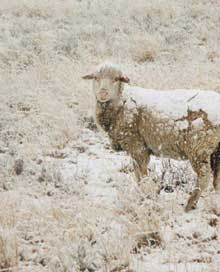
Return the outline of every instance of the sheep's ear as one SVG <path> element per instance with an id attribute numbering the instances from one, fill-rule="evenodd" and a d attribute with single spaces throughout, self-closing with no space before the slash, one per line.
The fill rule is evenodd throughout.
<path id="1" fill-rule="evenodd" d="M 127 76 L 124 75 L 119 77 L 115 80 L 117 80 L 125 83 L 129 83 L 130 81 L 130 80 Z"/>
<path id="2" fill-rule="evenodd" d="M 95 79 L 95 75 L 92 73 L 93 74 L 89 74 L 82 77 L 83 79 L 88 80 Z"/>

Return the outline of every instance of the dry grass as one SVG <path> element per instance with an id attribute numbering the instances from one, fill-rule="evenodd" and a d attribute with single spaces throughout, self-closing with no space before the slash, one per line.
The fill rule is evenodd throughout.
<path id="1" fill-rule="evenodd" d="M 17 271 L 18 266 L 19 258 L 18 254 L 19 250 L 18 236 L 16 228 L 16 223 L 15 206 L 11 203 L 7 203 L 6 199 L 4 197 L 3 193 L 1 193 L 2 195 L 1 200 L 0 225 L 0 271 Z"/>
<path id="2" fill-rule="evenodd" d="M 1 234 L 0 245 L 1 269 L 12 268 L 14 269 L 19 267 L 21 272 L 32 263 L 41 265 L 43 270 L 45 267 L 51 271 L 69 271 L 71 267 L 76 269 L 76 271 L 82 271 L 86 269 L 100 269 L 101 267 L 106 271 L 116 271 L 120 267 L 129 267 L 130 263 L 130 253 L 136 249 L 141 250 L 140 237 L 140 231 L 149 233 L 149 224 L 153 227 L 153 218 L 148 222 L 147 218 L 143 219 L 144 211 L 137 206 L 133 207 L 140 217 L 134 220 L 131 210 L 130 212 L 131 216 L 129 220 L 126 214 L 126 210 L 123 208 L 124 213 L 122 217 L 117 219 L 118 211 L 116 215 L 114 210 L 110 210 L 76 198 L 65 195 L 65 202 L 61 199 L 56 203 L 50 198 L 35 194 L 35 198 L 31 195 L 28 196 L 21 191 L 17 192 L 6 193 L 2 198 L 1 207 L 5 204 L 13 208 L 13 212 L 2 212 L 1 220 L 4 224 Z M 144 226 L 144 222 L 138 222 L 142 218 L 148 225 L 141 230 L 139 229 Z M 154 243 L 151 237 L 151 243 Z M 150 246 L 146 244 L 142 246 Z M 139 227 L 136 226 L 140 223 Z"/>
<path id="3" fill-rule="evenodd" d="M 134 183 L 131 164 L 121 155 L 116 158 L 110 158 L 111 150 L 99 151 L 108 144 L 101 135 L 97 134 L 92 118 L 94 107 L 94 97 L 87 83 L 82 80 L 81 76 L 90 71 L 99 63 L 106 60 L 120 63 L 131 79 L 131 84 L 156 89 L 195 88 L 219 90 L 220 49 L 219 44 L 219 13 L 220 3 L 216 1 L 175 0 L 167 1 L 120 0 L 116 1 L 103 0 L 86 1 L 68 0 L 31 1 L 25 0 L 1 0 L 0 13 L 0 188 L 0 271 L 77 271 L 146 271 L 147 264 L 151 264 L 156 272 L 169 268 L 178 271 L 178 264 L 183 264 L 181 271 L 198 271 L 191 265 L 197 263 L 209 265 L 210 269 L 204 268 L 204 271 L 217 271 L 219 234 L 219 214 L 218 195 L 202 199 L 204 210 L 199 207 L 194 217 L 183 215 L 181 204 L 185 202 L 193 178 L 187 165 L 180 167 L 165 161 L 160 174 L 152 167 L 150 179 L 144 181 L 138 189 Z M 91 163 L 100 157 L 100 161 L 106 161 L 102 175 L 98 176 L 96 189 L 115 190 L 118 194 L 118 200 L 110 204 L 97 194 L 97 199 L 91 198 L 87 191 L 95 171 L 88 173 Z M 112 171 L 108 169 L 111 160 L 122 160 L 121 167 Z M 161 179 L 166 183 L 159 196 L 157 192 Z M 85 138 L 84 127 L 92 129 L 94 133 Z M 200 232 L 200 236 L 192 238 L 190 234 Z M 174 189 L 172 193 L 165 193 L 167 187 Z M 206 251 L 203 255 L 199 250 L 201 246 Z"/>

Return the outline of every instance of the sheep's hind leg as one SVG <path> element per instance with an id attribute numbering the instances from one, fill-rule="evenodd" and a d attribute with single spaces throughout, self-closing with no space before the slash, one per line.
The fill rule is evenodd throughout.
<path id="1" fill-rule="evenodd" d="M 196 166 L 196 171 L 198 176 L 196 186 L 188 200 L 185 210 L 187 212 L 193 209 L 196 205 L 201 195 L 204 190 L 208 185 L 208 183 L 211 178 L 211 169 L 209 163 L 203 163 L 200 167 Z"/>
<path id="2" fill-rule="evenodd" d="M 211 166 L 213 173 L 213 178 L 214 176 L 213 183 L 214 188 L 216 191 L 220 191 L 220 142 L 217 147 L 213 153 L 212 152 L 211 159 Z"/>
<path id="3" fill-rule="evenodd" d="M 213 185 L 215 190 L 219 192 L 220 192 L 220 167 L 215 171 L 214 176 Z"/>

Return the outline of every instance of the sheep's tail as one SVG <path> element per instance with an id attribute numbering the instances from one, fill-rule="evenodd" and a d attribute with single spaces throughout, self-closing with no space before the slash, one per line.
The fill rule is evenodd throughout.
<path id="1" fill-rule="evenodd" d="M 216 177 L 218 173 L 218 171 L 220 167 L 220 142 L 217 147 L 213 153 L 211 155 L 211 168 L 213 172 L 214 177 Z"/>

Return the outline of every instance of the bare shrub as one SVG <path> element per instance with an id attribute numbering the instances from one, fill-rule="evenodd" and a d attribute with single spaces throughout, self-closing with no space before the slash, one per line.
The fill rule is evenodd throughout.
<path id="1" fill-rule="evenodd" d="M 163 42 L 161 37 L 159 36 L 154 35 L 150 36 L 144 36 L 140 34 L 134 37 L 134 42 L 132 42 L 133 46 L 132 52 L 133 58 L 136 62 L 141 63 L 139 64 L 146 62 L 151 62 L 155 61 L 156 58 L 159 57 L 160 51 L 161 51 L 163 46 L 162 44 Z"/>
<path id="2" fill-rule="evenodd" d="M 23 169 L 24 161 L 21 159 L 17 159 L 16 161 L 15 159 L 14 166 L 14 171 L 16 175 L 20 175 L 23 171 Z"/>
<path id="3" fill-rule="evenodd" d="M 155 192 L 155 188 L 149 191 L 144 188 L 146 190 L 143 190 L 135 186 L 132 191 L 121 192 L 120 196 L 121 208 L 118 212 L 122 217 L 122 220 L 125 220 L 129 239 L 131 242 L 131 249 L 136 253 L 147 248 L 155 247 L 159 247 L 163 246 L 161 228 L 162 226 L 161 221 L 163 217 L 163 208 L 159 205 L 155 205 L 155 201 L 157 198 L 157 193 Z M 149 189 L 154 182 L 150 183 L 148 179 L 147 189 L 148 187 Z M 145 185 L 142 183 L 141 187 Z"/>
<path id="4" fill-rule="evenodd" d="M 18 247 L 17 238 L 15 234 L 15 230 L 13 229 L 1 228 L 0 231 L 0 270 L 5 271 L 10 271 L 14 269 L 14 268 L 18 266 Z"/>

